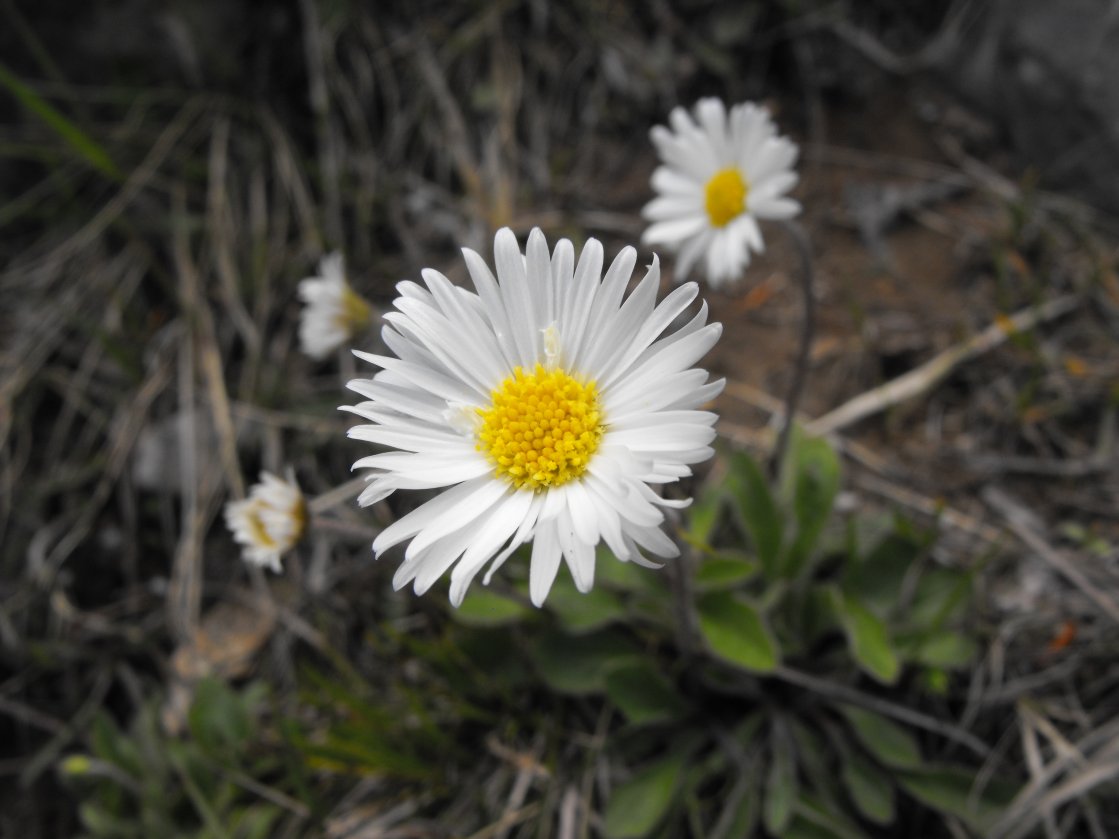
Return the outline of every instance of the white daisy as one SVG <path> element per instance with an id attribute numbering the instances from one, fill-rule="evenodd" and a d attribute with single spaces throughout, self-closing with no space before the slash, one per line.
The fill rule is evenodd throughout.
<path id="1" fill-rule="evenodd" d="M 765 250 L 758 219 L 789 219 L 801 212 L 799 203 L 785 195 L 797 182 L 798 176 L 792 169 L 798 153 L 796 144 L 779 135 L 767 109 L 749 102 L 733 106 L 728 115 L 721 100 L 707 97 L 695 105 L 695 121 L 685 109 L 677 107 L 670 114 L 671 129 L 655 125 L 650 134 L 664 165 L 655 169 L 650 183 L 659 196 L 644 206 L 643 216 L 652 223 L 641 239 L 646 246 L 664 245 L 677 252 L 676 278 L 683 280 L 699 259 L 704 256 L 708 282 L 714 287 L 738 278 L 749 263 L 751 249 L 759 253 Z"/>
<path id="2" fill-rule="evenodd" d="M 371 306 L 351 289 L 345 278 L 344 260 L 341 254 L 333 253 L 322 257 L 319 266 L 320 276 L 305 278 L 299 283 L 298 294 L 305 304 L 301 314 L 299 334 L 301 346 L 305 355 L 320 361 L 352 338 L 355 333 L 370 322 Z"/>
<path id="3" fill-rule="evenodd" d="M 261 473 L 260 482 L 252 486 L 248 499 L 226 503 L 225 512 L 226 522 L 236 541 L 243 546 L 243 556 L 246 561 L 267 567 L 276 572 L 280 571 L 280 556 L 294 546 L 302 536 L 306 520 L 306 507 L 303 495 L 295 481 L 294 474 L 290 473 L 286 481 L 266 471 Z"/>
<path id="4" fill-rule="evenodd" d="M 349 387 L 370 401 L 344 408 L 371 422 L 351 429 L 348 435 L 392 450 L 359 459 L 353 467 L 375 469 L 358 502 L 368 506 L 399 490 L 447 489 L 381 531 L 372 545 L 376 555 L 410 539 L 393 581 L 397 590 L 411 582 L 420 594 L 451 568 L 450 600 L 458 606 L 475 575 L 489 562 L 486 581 L 517 547 L 531 541 L 530 597 L 537 606 L 545 600 L 563 557 L 580 592 L 593 586 L 596 544 L 604 541 L 618 559 L 656 567 L 642 552 L 668 558 L 679 554 L 675 544 L 661 529 L 665 509 L 690 503 L 663 500 L 650 488 L 691 474 L 690 465 L 710 458 L 716 415 L 696 409 L 722 391 L 723 380 L 708 383 L 706 371 L 692 367 L 716 342 L 722 326 L 708 323 L 705 303 L 685 326 L 664 334 L 698 295 L 694 282 L 680 287 L 654 308 L 661 270 L 655 256 L 642 282 L 622 301 L 636 262 L 636 250 L 625 247 L 602 277 L 603 248 L 589 239 L 577 262 L 571 241 L 561 240 L 551 254 L 541 230 L 533 229 L 523 255 L 511 230 L 503 228 L 495 237 L 496 278 L 477 252 L 462 250 L 476 292 L 456 287 L 437 270 L 422 271 L 425 286 L 403 281 L 382 338 L 396 357 L 354 353 L 383 369 L 372 378 L 350 381 Z"/>

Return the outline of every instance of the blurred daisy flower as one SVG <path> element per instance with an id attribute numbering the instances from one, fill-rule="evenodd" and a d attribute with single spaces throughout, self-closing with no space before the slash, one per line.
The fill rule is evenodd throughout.
<path id="1" fill-rule="evenodd" d="M 251 563 L 267 567 L 276 572 L 280 572 L 280 556 L 294 546 L 302 536 L 306 521 L 306 507 L 303 495 L 295 480 L 293 473 L 289 473 L 287 481 L 265 471 L 261 473 L 260 482 L 252 486 L 248 499 L 227 503 L 224 513 L 227 524 L 236 542 L 242 545 L 244 559 Z"/>
<path id="2" fill-rule="evenodd" d="M 395 310 L 385 314 L 384 342 L 396 357 L 354 353 L 382 369 L 371 379 L 352 380 L 348 386 L 369 401 L 345 408 L 370 422 L 350 429 L 349 436 L 392 450 L 358 459 L 353 468 L 375 469 L 358 501 L 369 506 L 398 490 L 444 490 L 382 531 L 372 544 L 376 556 L 407 540 L 403 562 L 393 578 L 397 590 L 410 583 L 421 594 L 450 569 L 450 599 L 457 607 L 474 577 L 488 564 L 485 580 L 521 545 L 532 542 L 529 589 L 533 604 L 543 604 L 563 559 L 582 593 L 593 588 L 596 546 L 603 541 L 619 560 L 657 567 L 643 552 L 668 559 L 680 551 L 662 529 L 665 507 L 681 507 L 690 502 L 664 500 L 651 489 L 691 474 L 690 465 L 709 459 L 716 415 L 697 409 L 720 392 L 724 383 L 693 367 L 720 336 L 721 325 L 708 323 L 705 303 L 683 327 L 669 329 L 699 293 L 694 282 L 680 287 L 654 307 L 661 272 L 656 258 L 637 287 L 622 301 L 636 262 L 636 250 L 625 247 L 602 277 L 603 247 L 589 239 L 577 260 L 571 241 L 561 240 L 552 252 L 539 228 L 530 233 L 524 255 L 512 230 L 502 229 L 495 238 L 496 277 L 477 252 L 462 251 L 476 292 L 457 287 L 436 270 L 423 270 L 424 287 L 410 281 L 399 284 Z"/>
<path id="3" fill-rule="evenodd" d="M 345 279 L 344 260 L 341 254 L 333 253 L 323 257 L 319 264 L 319 276 L 303 279 L 298 285 L 298 293 L 305 305 L 301 314 L 299 336 L 303 353 L 319 361 L 347 342 L 361 329 L 370 324 L 371 305 L 353 291 Z"/>
<path id="4" fill-rule="evenodd" d="M 728 114 L 722 101 L 708 97 L 695 104 L 695 118 L 679 106 L 669 116 L 670 128 L 655 125 L 650 135 L 663 163 L 654 172 L 650 183 L 659 196 L 644 206 L 643 215 L 650 223 L 641 240 L 648 246 L 664 245 L 677 253 L 676 277 L 682 281 L 702 257 L 709 284 L 715 287 L 739 278 L 749 263 L 751 250 L 760 253 L 765 250 L 758 219 L 789 219 L 801 212 L 799 203 L 785 195 L 798 181 L 793 168 L 798 152 L 796 144 L 778 134 L 767 109 L 751 103 L 734 105 Z"/>

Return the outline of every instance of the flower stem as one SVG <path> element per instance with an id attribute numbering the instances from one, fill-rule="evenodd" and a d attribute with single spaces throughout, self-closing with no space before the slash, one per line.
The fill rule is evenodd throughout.
<path id="1" fill-rule="evenodd" d="M 813 292 L 814 269 L 810 243 L 804 229 L 794 221 L 786 221 L 781 224 L 792 240 L 800 260 L 799 276 L 803 301 L 803 309 L 800 342 L 791 384 L 785 402 L 781 428 L 770 462 L 770 473 L 774 478 L 779 474 L 786 452 L 807 375 L 811 348 L 815 338 L 815 304 Z"/>

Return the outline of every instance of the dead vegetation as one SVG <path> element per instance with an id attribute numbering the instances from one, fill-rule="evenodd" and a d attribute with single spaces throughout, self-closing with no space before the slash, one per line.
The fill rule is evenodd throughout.
<path id="1" fill-rule="evenodd" d="M 933 705 L 912 679 L 879 700 L 938 721 L 936 758 L 956 756 L 961 737 L 982 744 L 986 775 L 1016 783 L 1016 794 L 990 827 L 990 837 L 1106 837 L 1119 832 L 1115 790 L 1119 771 L 1119 455 L 1114 447 L 1119 375 L 1119 227 L 1113 217 L 1035 177 L 993 119 L 967 105 L 921 61 L 891 61 L 951 37 L 973 4 L 849 15 L 829 4 L 514 3 L 379 7 L 302 1 L 282 7 L 208 3 L 157 15 L 141 2 L 86 9 L 67 27 L 26 4 L 4 3 L 3 65 L 10 97 L 0 100 L 0 692 L 0 832 L 36 838 L 92 832 L 87 780 L 117 778 L 112 765 L 66 762 L 97 748 L 137 750 L 151 778 L 188 789 L 169 822 L 154 822 L 159 794 L 136 790 L 136 810 L 98 798 L 101 815 L 131 816 L 151 836 L 170 826 L 189 836 L 600 836 L 604 803 L 626 773 L 615 753 L 618 713 L 601 697 L 563 698 L 537 682 L 500 681 L 493 673 L 528 668 L 515 646 L 481 649 L 495 638 L 457 635 L 442 603 L 391 593 L 391 565 L 373 565 L 368 541 L 400 506 L 357 512 L 340 401 L 356 365 L 347 355 L 316 366 L 298 353 L 296 284 L 328 249 L 345 252 L 356 288 L 384 309 L 397 282 L 430 265 L 461 282 L 460 245 L 485 251 L 495 227 L 603 240 L 609 253 L 638 238 L 654 158 L 646 133 L 673 106 L 705 94 L 766 100 L 805 149 L 799 194 L 816 257 L 820 321 L 802 405 L 804 427 L 828 438 L 844 458 L 846 510 L 899 511 L 941 531 L 935 562 L 976 571 L 975 632 L 982 653 Z M 798 315 L 793 250 L 777 237 L 737 294 L 708 294 L 715 317 L 729 327 L 711 366 L 731 382 L 719 405 L 726 446 L 768 451 L 794 353 Z M 245 568 L 219 514 L 260 472 L 290 465 L 314 501 L 315 530 L 277 580 Z M 222 749 L 243 735 L 190 713 L 197 689 L 215 675 L 237 687 L 210 698 L 218 718 L 245 721 L 251 763 L 224 762 Z M 937 822 L 908 804 L 893 835 L 975 835 L 963 821 Z M 825 694 L 830 687 L 792 670 L 774 681 Z M 248 800 L 232 825 L 205 803 Z M 214 789 L 192 789 L 193 765 L 213 769 Z M 340 751 L 348 735 L 370 750 L 359 759 Z M 384 736 L 366 744 L 356 718 Z M 852 676 L 841 690 L 875 691 Z"/>

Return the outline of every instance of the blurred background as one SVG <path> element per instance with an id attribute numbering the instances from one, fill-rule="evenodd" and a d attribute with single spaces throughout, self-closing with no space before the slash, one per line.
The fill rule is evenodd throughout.
<path id="1" fill-rule="evenodd" d="M 1103 0 L 655 2 L 193 2 L 0 0 L 0 833 L 6 836 L 402 837 L 773 836 L 810 837 L 1119 836 L 1119 462 L 1114 443 L 1119 387 L 1119 12 Z M 735 288 L 702 292 L 727 331 L 705 365 L 730 383 L 718 402 L 721 455 L 682 489 L 699 500 L 674 527 L 689 551 L 680 570 L 636 573 L 604 555 L 595 594 L 582 598 L 562 579 L 544 611 L 525 606 L 523 557 L 454 613 L 440 587 L 422 599 L 390 589 L 395 557 L 374 564 L 368 544 L 379 529 L 418 502 L 406 496 L 358 511 L 348 468 L 366 450 L 346 438 L 344 382 L 363 371 L 345 351 L 318 363 L 299 353 L 297 285 L 330 250 L 345 254 L 350 284 L 383 312 L 398 283 L 431 266 L 464 283 L 463 245 L 490 257 L 496 228 L 604 242 L 608 258 L 640 238 L 655 156 L 648 129 L 702 96 L 761 101 L 801 148 L 797 197 L 813 253 L 817 316 L 798 440 L 783 486 L 762 478 L 796 354 L 801 318 L 796 249 L 781 229 L 763 227 L 768 249 Z M 314 504 L 310 532 L 276 577 L 244 565 L 220 514 L 259 474 L 291 467 Z M 353 345 L 376 351 L 376 325 Z"/>

